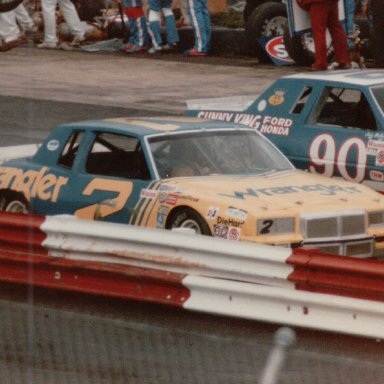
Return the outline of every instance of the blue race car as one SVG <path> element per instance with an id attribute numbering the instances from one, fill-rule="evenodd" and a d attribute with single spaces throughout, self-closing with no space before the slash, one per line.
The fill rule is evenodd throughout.
<path id="1" fill-rule="evenodd" d="M 356 71 L 331 71 L 312 73 L 296 74 L 280 78 L 261 94 L 252 100 L 248 97 L 241 98 L 194 100 L 190 101 L 185 115 L 224 121 L 232 121 L 253 127 L 270 139 L 297 167 L 320 175 L 340 177 L 353 182 L 366 184 L 384 194 L 384 70 L 358 70 Z"/>

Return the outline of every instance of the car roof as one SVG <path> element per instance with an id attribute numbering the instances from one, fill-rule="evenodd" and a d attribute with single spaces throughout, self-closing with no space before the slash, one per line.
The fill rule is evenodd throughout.
<path id="1" fill-rule="evenodd" d="M 245 129 L 248 127 L 233 123 L 228 123 L 221 121 L 216 121 L 192 117 L 185 117 L 167 116 L 165 117 L 130 117 L 112 118 L 100 120 L 90 120 L 71 123 L 62 125 L 57 128 L 72 130 L 76 129 L 96 131 L 101 130 L 117 133 L 130 133 L 139 136 L 147 136 L 153 134 L 196 129 L 238 128 Z"/>
<path id="2" fill-rule="evenodd" d="M 303 73 L 288 75 L 283 78 L 288 79 L 314 80 L 323 81 L 328 83 L 331 82 L 341 82 L 349 84 L 370 86 L 377 85 L 384 85 L 384 70 L 335 70 L 333 71 L 322 71 Z"/>

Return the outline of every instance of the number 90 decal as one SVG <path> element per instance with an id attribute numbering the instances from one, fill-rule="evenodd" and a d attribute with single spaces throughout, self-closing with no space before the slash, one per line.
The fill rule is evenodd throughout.
<path id="1" fill-rule="evenodd" d="M 330 177 L 334 175 L 336 166 L 341 176 L 345 179 L 357 183 L 362 182 L 365 178 L 367 159 L 367 153 L 365 141 L 357 137 L 348 138 L 340 147 L 338 153 L 336 151 L 336 143 L 334 138 L 328 134 L 323 134 L 316 137 L 310 145 L 309 154 L 310 159 L 309 172 Z M 353 175 L 348 170 L 348 165 L 355 170 Z"/>

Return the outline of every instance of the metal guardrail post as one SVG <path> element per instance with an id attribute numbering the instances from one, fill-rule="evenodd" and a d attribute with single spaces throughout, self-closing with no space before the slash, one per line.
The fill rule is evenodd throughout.
<path id="1" fill-rule="evenodd" d="M 273 340 L 274 345 L 269 355 L 265 366 L 261 375 L 260 384 L 274 384 L 278 383 L 278 377 L 284 365 L 286 358 L 287 350 L 296 343 L 296 335 L 294 331 L 290 328 L 286 327 L 281 327 L 275 332 Z"/>

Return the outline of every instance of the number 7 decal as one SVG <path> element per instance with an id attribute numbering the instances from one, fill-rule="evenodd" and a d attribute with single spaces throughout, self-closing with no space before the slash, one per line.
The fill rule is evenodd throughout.
<path id="1" fill-rule="evenodd" d="M 120 211 L 123 209 L 132 192 L 133 187 L 133 183 L 125 181 L 101 179 L 93 179 L 86 187 L 83 191 L 82 194 L 86 196 L 91 196 L 96 191 L 101 191 L 117 193 L 117 197 L 110 199 L 105 199 L 97 203 L 79 209 L 73 214 L 82 219 L 89 219 L 93 220 L 104 219 L 104 218 Z"/>

